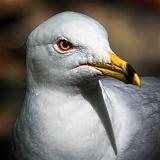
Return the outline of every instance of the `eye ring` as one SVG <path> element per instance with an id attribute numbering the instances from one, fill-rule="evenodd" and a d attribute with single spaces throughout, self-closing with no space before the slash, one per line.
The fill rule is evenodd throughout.
<path id="1" fill-rule="evenodd" d="M 57 43 L 58 48 L 62 51 L 65 52 L 71 50 L 73 47 L 72 43 L 65 39 L 60 39 Z"/>

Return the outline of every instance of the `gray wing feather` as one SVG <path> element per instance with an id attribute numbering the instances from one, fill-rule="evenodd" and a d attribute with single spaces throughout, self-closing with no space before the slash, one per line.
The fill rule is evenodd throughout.
<path id="1" fill-rule="evenodd" d="M 109 91 L 112 91 L 112 96 L 120 101 L 123 101 L 127 106 L 130 109 L 137 114 L 138 120 L 134 122 L 136 123 L 140 121 L 140 126 L 131 139 L 129 143 L 126 148 L 122 151 L 119 152 L 117 156 L 117 160 L 144 160 L 142 159 L 149 160 L 160 160 L 160 78 L 146 77 L 147 78 L 142 78 L 142 87 L 140 88 L 136 87 L 136 86 L 124 84 L 116 80 L 110 79 L 103 79 L 101 80 L 103 87 L 106 92 L 107 93 L 104 93 L 109 95 Z M 112 101 L 112 97 L 110 97 L 111 102 Z"/>

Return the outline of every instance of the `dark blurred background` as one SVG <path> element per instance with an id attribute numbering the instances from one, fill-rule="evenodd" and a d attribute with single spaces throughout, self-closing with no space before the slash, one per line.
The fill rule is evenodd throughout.
<path id="1" fill-rule="evenodd" d="M 10 155 L 9 152 L 9 146 L 11 131 L 13 123 L 23 101 L 25 90 L 25 75 L 26 71 L 25 62 L 25 44 L 28 34 L 39 24 L 48 18 L 59 12 L 67 10 L 78 11 L 93 17 L 102 23 L 107 29 L 109 33 L 109 37 L 111 46 L 114 51 L 123 58 L 131 63 L 141 75 L 150 76 L 160 76 L 160 0 L 82 0 L 78 1 L 74 0 L 0 0 L 0 100 L 0 160 L 8 160 Z"/>

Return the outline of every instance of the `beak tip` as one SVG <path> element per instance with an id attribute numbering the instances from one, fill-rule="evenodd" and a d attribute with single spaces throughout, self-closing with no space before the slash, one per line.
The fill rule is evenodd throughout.
<path id="1" fill-rule="evenodd" d="M 141 86 L 141 81 L 137 73 L 135 73 L 133 79 L 133 84 L 134 84 L 140 88 Z"/>
<path id="2" fill-rule="evenodd" d="M 131 65 L 127 63 L 126 68 L 127 73 L 127 77 L 130 79 L 131 83 L 139 87 L 141 87 L 141 81 L 137 73 Z"/>

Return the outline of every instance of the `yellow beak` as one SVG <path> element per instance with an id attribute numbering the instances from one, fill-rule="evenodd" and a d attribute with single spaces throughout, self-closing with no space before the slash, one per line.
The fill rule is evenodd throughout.
<path id="1" fill-rule="evenodd" d="M 104 77 L 112 77 L 124 82 L 125 83 L 133 84 L 139 86 L 140 88 L 141 84 L 141 81 L 137 73 L 133 68 L 131 65 L 130 65 L 125 61 L 121 59 L 116 55 L 113 53 L 111 52 L 109 53 L 110 57 L 110 63 L 108 64 L 103 63 L 101 64 L 97 64 L 93 67 L 98 70 L 102 73 Z"/>

